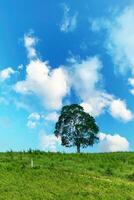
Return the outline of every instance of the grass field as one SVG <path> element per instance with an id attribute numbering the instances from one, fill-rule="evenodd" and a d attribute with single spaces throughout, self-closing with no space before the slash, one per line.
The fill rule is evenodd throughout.
<path id="1" fill-rule="evenodd" d="M 70 154 L 50 153 L 46 153 L 35 151 L 36 152 L 22 153 L 15 153 L 11 152 L 5 153 L 0 153 L 0 200 L 129 200 L 134 199 L 134 153 L 118 153 L 96 154 Z M 31 169 L 31 159 L 32 157 L 35 166 Z"/>

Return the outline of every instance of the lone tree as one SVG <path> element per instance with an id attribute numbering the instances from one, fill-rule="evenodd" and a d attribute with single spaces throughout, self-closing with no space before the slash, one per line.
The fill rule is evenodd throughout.
<path id="1" fill-rule="evenodd" d="M 62 145 L 69 147 L 76 146 L 77 148 L 77 152 L 80 153 L 80 148 L 83 147 L 83 148 L 89 146 L 89 145 L 93 146 L 93 144 L 97 142 L 99 139 L 97 136 L 99 129 L 95 122 L 95 119 L 87 113 L 85 112 L 84 111 L 83 107 L 77 104 L 71 104 L 73 105 L 68 105 L 63 107 L 61 111 L 61 115 L 59 117 L 58 121 L 55 126 L 55 130 L 54 132 L 57 137 L 60 136 L 61 136 Z"/>

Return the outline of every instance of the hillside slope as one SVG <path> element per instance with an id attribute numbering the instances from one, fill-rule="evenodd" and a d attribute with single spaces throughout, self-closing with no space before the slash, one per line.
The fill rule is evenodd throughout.
<path id="1" fill-rule="evenodd" d="M 0 153 L 0 200 L 129 200 L 134 199 L 134 153 L 119 153 L 97 154 L 71 154 L 49 153 L 45 153 L 36 151 L 32 153 L 15 153 L 11 152 L 7 153 Z M 31 157 L 34 163 L 34 167 L 31 169 Z"/>

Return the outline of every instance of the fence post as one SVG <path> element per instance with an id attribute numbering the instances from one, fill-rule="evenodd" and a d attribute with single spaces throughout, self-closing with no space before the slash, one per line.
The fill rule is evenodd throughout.
<path id="1" fill-rule="evenodd" d="M 34 165 L 33 160 L 31 157 L 31 167 L 32 169 Z"/>

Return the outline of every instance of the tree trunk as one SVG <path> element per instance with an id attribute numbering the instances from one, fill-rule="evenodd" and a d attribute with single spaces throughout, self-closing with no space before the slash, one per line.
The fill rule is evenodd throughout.
<path id="1" fill-rule="evenodd" d="M 77 153 L 80 153 L 80 144 L 78 144 L 77 147 Z"/>

